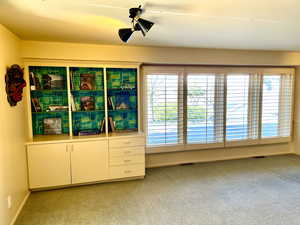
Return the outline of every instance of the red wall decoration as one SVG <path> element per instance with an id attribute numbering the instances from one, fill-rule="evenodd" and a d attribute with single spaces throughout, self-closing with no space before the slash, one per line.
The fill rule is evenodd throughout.
<path id="1" fill-rule="evenodd" d="M 6 87 L 7 99 L 10 105 L 12 106 L 16 106 L 18 102 L 22 100 L 23 89 L 26 85 L 26 81 L 24 79 L 24 69 L 22 69 L 19 65 L 15 64 L 10 67 L 7 68 L 7 72 L 5 76 Z"/>

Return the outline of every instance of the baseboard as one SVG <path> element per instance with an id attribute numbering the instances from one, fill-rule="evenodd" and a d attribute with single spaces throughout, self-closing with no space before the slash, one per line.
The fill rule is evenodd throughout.
<path id="1" fill-rule="evenodd" d="M 197 163 L 214 162 L 218 161 L 235 160 L 249 158 L 260 156 L 272 156 L 281 155 L 285 155 L 296 154 L 293 152 L 277 152 L 277 153 L 259 154 L 248 155 L 242 156 L 235 156 L 223 157 L 212 159 L 206 159 L 198 160 L 200 159 L 192 160 L 184 160 L 177 162 L 160 163 L 158 164 L 147 165 L 146 168 L 155 168 L 172 166 L 176 166 L 187 163 Z M 300 155 L 299 153 L 298 155 Z"/>
<path id="2" fill-rule="evenodd" d="M 103 183 L 116 182 L 128 181 L 140 179 L 144 179 L 145 178 L 144 174 L 143 176 L 139 176 L 123 178 L 111 179 L 104 180 L 100 181 L 90 182 L 81 183 L 66 185 L 58 186 L 46 187 L 40 188 L 36 188 L 30 189 L 30 191 L 35 192 L 42 191 L 57 190 L 67 188 L 77 187 L 89 185 L 94 185 Z"/>
<path id="3" fill-rule="evenodd" d="M 23 208 L 29 197 L 31 192 L 28 192 L 28 193 L 23 200 L 18 209 L 15 215 L 10 224 L 10 225 L 14 225 L 19 215 Z"/>

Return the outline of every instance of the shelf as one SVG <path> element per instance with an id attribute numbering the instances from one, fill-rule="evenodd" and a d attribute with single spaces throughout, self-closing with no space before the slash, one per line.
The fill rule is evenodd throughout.
<path id="1" fill-rule="evenodd" d="M 114 89 L 116 88 L 112 89 L 112 88 L 107 90 L 110 92 L 123 92 L 121 91 L 130 92 L 137 92 L 137 89 L 136 88 L 130 89 L 124 89 L 120 88 Z"/>
<path id="2" fill-rule="evenodd" d="M 41 112 L 35 112 L 34 107 L 31 114 L 32 122 L 32 129 L 34 137 L 33 142 L 48 141 L 54 140 L 55 141 L 82 140 L 102 137 L 106 134 L 69 137 L 66 133 L 75 134 L 81 129 L 93 129 L 98 128 L 105 118 L 106 122 L 108 116 L 112 118 L 115 127 L 117 136 L 124 135 L 127 133 L 136 133 L 138 125 L 138 111 L 137 107 L 138 103 L 138 93 L 137 72 L 137 68 L 108 68 L 105 71 L 103 68 L 77 67 L 69 67 L 69 73 L 67 73 L 68 67 L 30 66 L 28 71 L 34 74 L 33 82 L 36 83 L 35 77 L 39 80 L 40 90 L 31 90 L 28 86 L 31 96 L 31 105 L 45 110 Z M 61 117 L 62 127 L 63 134 L 55 135 L 43 135 L 44 131 L 44 118 Z M 59 75 L 63 80 L 63 87 L 60 80 L 53 75 L 51 82 L 52 89 L 41 89 L 49 87 L 44 85 L 47 80 L 42 78 L 50 74 Z M 65 108 L 60 111 L 47 111 L 51 105 L 61 105 L 70 106 L 67 112 Z M 80 90 L 81 85 L 84 82 L 91 90 Z M 116 109 L 116 106 L 123 106 L 123 102 L 129 109 Z M 115 110 L 109 104 L 108 109 L 104 107 L 110 100 L 114 106 Z M 70 75 L 70 82 L 67 82 L 67 75 Z M 95 109 L 90 111 L 80 110 L 82 109 Z M 72 111 L 72 107 L 79 110 Z"/>
<path id="3" fill-rule="evenodd" d="M 89 112 L 103 112 L 106 110 L 91 110 L 89 111 L 72 111 L 72 113 L 76 113 Z"/>
<path id="4" fill-rule="evenodd" d="M 68 113 L 68 111 L 46 111 L 44 112 L 31 112 L 34 114 L 41 114 L 54 113 L 54 114 L 57 113 Z"/>
<path id="5" fill-rule="evenodd" d="M 105 90 L 103 89 L 99 89 L 97 90 L 71 90 L 71 92 L 88 92 L 86 93 L 91 92 L 102 92 Z"/>
<path id="6" fill-rule="evenodd" d="M 67 92 L 67 90 L 65 89 L 61 90 L 57 90 L 53 89 L 54 90 L 31 90 L 31 92 L 46 92 L 44 93 L 50 92 L 48 93 L 55 92 Z"/>
<path id="7" fill-rule="evenodd" d="M 108 111 L 115 112 L 119 112 L 126 111 L 124 112 L 129 111 L 137 111 L 137 109 L 109 109 Z"/>
<path id="8" fill-rule="evenodd" d="M 139 132 L 136 130 L 128 130 L 124 131 L 110 132 L 108 134 L 108 137 L 118 138 L 119 137 L 127 137 L 141 135 L 139 136 L 144 136 L 144 133 L 140 132 Z"/>

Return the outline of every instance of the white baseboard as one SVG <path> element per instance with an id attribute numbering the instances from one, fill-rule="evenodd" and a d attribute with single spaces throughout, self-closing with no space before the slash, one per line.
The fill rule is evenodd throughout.
<path id="1" fill-rule="evenodd" d="M 28 193 L 23 200 L 18 209 L 10 224 L 10 225 L 14 225 L 19 215 L 28 199 L 31 193 L 32 192 L 28 192 Z"/>
<path id="2" fill-rule="evenodd" d="M 196 150 L 192 151 L 186 151 L 169 153 L 149 154 L 146 155 L 146 168 L 161 167 L 166 166 L 170 166 L 188 163 L 194 163 L 215 161 L 224 160 L 228 160 L 246 158 L 258 156 L 266 156 L 288 154 L 296 154 L 292 148 L 292 144 L 286 143 L 280 144 L 265 145 L 253 146 L 249 146 L 233 147 L 225 149 Z"/>

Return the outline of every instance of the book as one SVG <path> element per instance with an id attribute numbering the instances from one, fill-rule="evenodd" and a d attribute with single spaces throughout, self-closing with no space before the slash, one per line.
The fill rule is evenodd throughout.
<path id="1" fill-rule="evenodd" d="M 38 77 L 34 74 L 33 75 L 33 81 L 35 88 L 35 90 L 41 90 L 41 84 Z"/>
<path id="2" fill-rule="evenodd" d="M 80 100 L 80 106 L 82 111 L 90 111 L 95 110 L 95 100 L 94 96 L 83 96 L 85 97 L 81 97 Z"/>
<path id="3" fill-rule="evenodd" d="M 53 105 L 51 105 L 50 107 L 49 105 L 49 110 L 52 111 L 68 111 L 68 106 Z"/>
<path id="4" fill-rule="evenodd" d="M 95 90 L 95 74 L 80 74 L 80 90 Z"/>
<path id="5" fill-rule="evenodd" d="M 91 135 L 95 135 L 99 134 L 99 130 L 95 129 L 92 129 L 88 130 L 83 130 L 79 131 L 78 135 L 81 136 Z"/>
<path id="6" fill-rule="evenodd" d="M 42 112 L 42 109 L 40 105 L 39 100 L 38 98 L 33 98 L 31 99 L 33 107 L 33 108 L 35 112 Z"/>
<path id="7" fill-rule="evenodd" d="M 101 122 L 100 131 L 101 133 L 105 132 L 105 120 L 104 118 Z"/>
<path id="8" fill-rule="evenodd" d="M 73 112 L 77 111 L 75 102 L 74 97 L 75 96 L 71 95 L 71 108 Z"/>
<path id="9" fill-rule="evenodd" d="M 43 90 L 51 90 L 51 77 L 47 74 L 45 75 L 43 75 L 42 80 L 42 86 Z"/>
<path id="10" fill-rule="evenodd" d="M 127 95 L 117 95 L 116 98 L 116 104 L 115 108 L 119 110 L 120 108 L 120 110 L 129 109 L 129 96 Z"/>
<path id="11" fill-rule="evenodd" d="M 112 106 L 110 98 L 108 96 L 107 101 L 108 105 L 108 109 L 112 109 Z"/>
<path id="12" fill-rule="evenodd" d="M 60 90 L 64 89 L 65 83 L 65 82 L 62 76 L 54 74 L 49 74 L 48 76 L 51 78 L 50 83 L 50 89 L 55 90 Z"/>
<path id="13" fill-rule="evenodd" d="M 44 130 L 44 134 L 61 134 L 62 132 L 62 127 L 61 118 L 46 118 L 43 120 Z"/>
<path id="14" fill-rule="evenodd" d="M 108 105 L 109 109 L 110 109 L 114 110 L 115 108 L 112 97 L 108 97 L 107 99 L 108 101 Z"/>
<path id="15" fill-rule="evenodd" d="M 109 122 L 108 120 L 109 127 L 109 131 L 114 132 L 115 132 L 115 124 L 112 118 L 113 117 L 110 117 L 108 118 Z"/>
<path id="16" fill-rule="evenodd" d="M 32 72 L 30 72 L 29 81 L 30 79 L 30 90 L 36 90 L 36 88 L 34 80 L 34 73 Z"/>
<path id="17" fill-rule="evenodd" d="M 115 110 L 115 105 L 113 101 L 112 97 L 109 97 L 111 104 L 112 109 Z"/>

